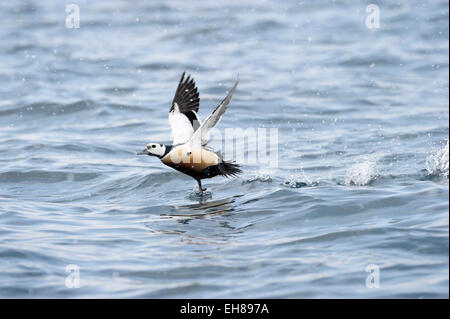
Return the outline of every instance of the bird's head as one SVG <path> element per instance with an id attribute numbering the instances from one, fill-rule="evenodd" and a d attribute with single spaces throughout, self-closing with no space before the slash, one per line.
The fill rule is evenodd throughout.
<path id="1" fill-rule="evenodd" d="M 139 155 L 145 155 L 161 157 L 165 154 L 166 150 L 166 146 L 162 144 L 158 143 L 150 143 L 148 144 L 147 144 L 146 148 L 136 154 Z"/>

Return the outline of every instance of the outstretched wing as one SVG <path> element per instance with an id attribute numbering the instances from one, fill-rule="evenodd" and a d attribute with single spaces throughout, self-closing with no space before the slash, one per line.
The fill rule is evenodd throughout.
<path id="1" fill-rule="evenodd" d="M 210 130 L 219 122 L 222 116 L 225 112 L 231 99 L 234 92 L 240 80 L 237 80 L 232 88 L 224 99 L 208 117 L 204 120 L 203 124 L 201 124 L 200 128 L 196 130 L 191 139 L 192 144 L 197 145 L 206 145 L 208 138 Z"/>
<path id="2" fill-rule="evenodd" d="M 169 123 L 172 129 L 173 137 L 173 145 L 185 143 L 190 140 L 194 132 L 199 128 L 201 124 L 197 116 L 200 100 L 198 91 L 194 79 L 189 76 L 185 77 L 185 72 L 183 72 L 174 97 L 169 113 Z"/>

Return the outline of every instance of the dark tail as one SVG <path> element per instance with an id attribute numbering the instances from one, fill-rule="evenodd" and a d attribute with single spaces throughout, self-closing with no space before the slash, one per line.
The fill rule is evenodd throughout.
<path id="1" fill-rule="evenodd" d="M 232 163 L 228 162 L 222 162 L 218 164 L 218 167 L 221 175 L 228 178 L 229 177 L 233 177 L 237 175 L 238 174 L 242 173 L 242 170 L 241 170 L 239 165 L 237 164 Z"/>

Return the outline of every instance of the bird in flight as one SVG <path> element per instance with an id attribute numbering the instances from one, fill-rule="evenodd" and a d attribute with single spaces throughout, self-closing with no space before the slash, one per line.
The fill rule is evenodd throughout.
<path id="1" fill-rule="evenodd" d="M 217 124 L 225 112 L 239 81 L 237 80 L 232 88 L 224 99 L 206 119 L 202 123 L 198 118 L 197 113 L 199 109 L 200 97 L 194 79 L 189 76 L 185 77 L 185 72 L 183 72 L 169 112 L 169 123 L 172 129 L 173 141 L 172 145 L 166 145 L 158 143 L 148 143 L 144 149 L 136 154 L 143 155 L 155 156 L 159 158 L 161 162 L 170 167 L 194 178 L 198 183 L 200 195 L 206 190 L 202 188 L 201 180 L 217 176 L 232 177 L 242 172 L 239 165 L 228 161 L 224 161 L 220 153 L 212 151 L 207 145 L 210 130 Z"/>

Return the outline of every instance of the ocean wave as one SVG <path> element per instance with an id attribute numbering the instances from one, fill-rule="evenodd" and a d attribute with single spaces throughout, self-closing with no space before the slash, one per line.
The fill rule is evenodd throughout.
<path id="1" fill-rule="evenodd" d="M 1 111 L 0 112 L 0 117 L 4 116 L 13 115 L 25 116 L 26 115 L 31 116 L 42 115 L 46 116 L 53 115 L 66 114 L 78 112 L 83 111 L 92 107 L 96 104 L 91 101 L 85 100 L 81 100 L 73 103 L 63 104 L 48 102 L 34 103 Z"/>
<path id="2" fill-rule="evenodd" d="M 59 171 L 54 171 L 34 170 L 32 171 L 11 171 L 0 173 L 0 183 L 34 183 L 55 183 L 67 181 L 68 182 L 73 182 L 84 181 L 94 179 L 101 175 L 100 174 L 94 173 L 79 173 Z"/>

